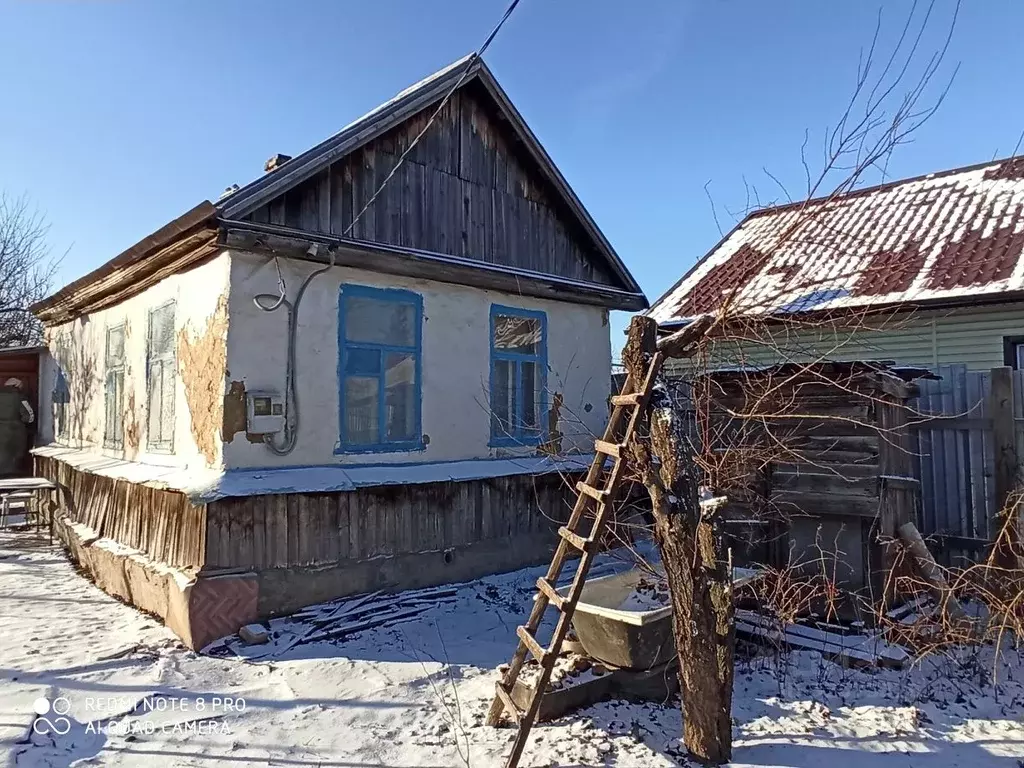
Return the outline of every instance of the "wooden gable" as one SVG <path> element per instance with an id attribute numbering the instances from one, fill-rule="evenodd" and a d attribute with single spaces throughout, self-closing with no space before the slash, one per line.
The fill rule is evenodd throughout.
<path id="1" fill-rule="evenodd" d="M 481 84 L 472 80 L 455 93 L 372 205 L 353 223 L 437 108 L 433 104 L 252 211 L 244 219 L 308 231 L 449 255 L 619 288 L 621 281 L 530 156 Z"/>

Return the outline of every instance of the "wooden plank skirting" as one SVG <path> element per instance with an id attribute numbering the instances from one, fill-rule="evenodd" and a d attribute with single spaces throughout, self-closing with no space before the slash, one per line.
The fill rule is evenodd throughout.
<path id="1" fill-rule="evenodd" d="M 346 595 L 379 589 L 400 590 L 468 580 L 545 562 L 557 542 L 556 528 L 568 518 L 574 498 L 572 488 L 579 475 L 549 474 L 499 477 L 468 481 L 367 487 L 345 492 L 273 495 L 217 500 L 207 506 L 207 565 L 203 573 L 211 575 L 252 571 L 259 575 L 259 615 L 268 616 L 288 613 L 304 606 Z"/>
<path id="2" fill-rule="evenodd" d="M 303 567 L 451 549 L 484 541 L 553 532 L 568 516 L 574 498 L 573 479 L 554 474 L 511 476 L 461 482 L 447 482 L 367 487 L 345 492 L 268 495 L 218 500 L 207 504 L 207 569 L 253 569 Z"/>
<path id="3" fill-rule="evenodd" d="M 36 475 L 51 479 L 61 489 L 54 493 L 58 511 L 75 522 L 85 524 L 99 535 L 146 553 L 153 559 L 179 568 L 200 567 L 205 563 L 206 543 L 206 507 L 191 503 L 185 494 L 84 472 L 52 458 L 35 456 Z"/>

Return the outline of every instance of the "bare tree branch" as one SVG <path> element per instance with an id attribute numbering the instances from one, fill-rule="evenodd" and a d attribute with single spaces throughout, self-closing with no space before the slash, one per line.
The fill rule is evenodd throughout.
<path id="1" fill-rule="evenodd" d="M 60 261 L 51 256 L 46 240 L 49 228 L 44 216 L 31 206 L 25 196 L 13 198 L 0 192 L 0 347 L 24 346 L 41 343 L 41 326 L 27 310 L 28 306 L 47 296 Z"/>

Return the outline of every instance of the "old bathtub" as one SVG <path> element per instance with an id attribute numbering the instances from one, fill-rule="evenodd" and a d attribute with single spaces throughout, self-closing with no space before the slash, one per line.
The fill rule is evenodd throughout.
<path id="1" fill-rule="evenodd" d="M 635 568 L 625 572 L 590 580 L 584 586 L 572 622 L 577 638 L 589 656 L 612 667 L 639 670 L 650 669 L 670 661 L 675 652 L 672 630 L 672 610 L 670 606 L 639 606 L 644 609 L 637 610 L 636 589 L 643 579 L 651 580 L 651 573 Z M 733 568 L 733 586 L 746 583 L 757 576 L 757 570 L 743 568 Z M 568 586 L 558 590 L 563 595 L 567 594 Z M 657 578 L 663 578 L 659 572 Z"/>

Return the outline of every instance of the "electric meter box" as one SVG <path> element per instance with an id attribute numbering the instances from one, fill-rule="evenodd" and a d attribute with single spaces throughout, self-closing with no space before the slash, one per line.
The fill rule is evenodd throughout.
<path id="1" fill-rule="evenodd" d="M 281 394 L 273 392 L 247 392 L 247 432 L 254 434 L 267 434 L 281 432 L 284 428 L 284 400 Z"/>

